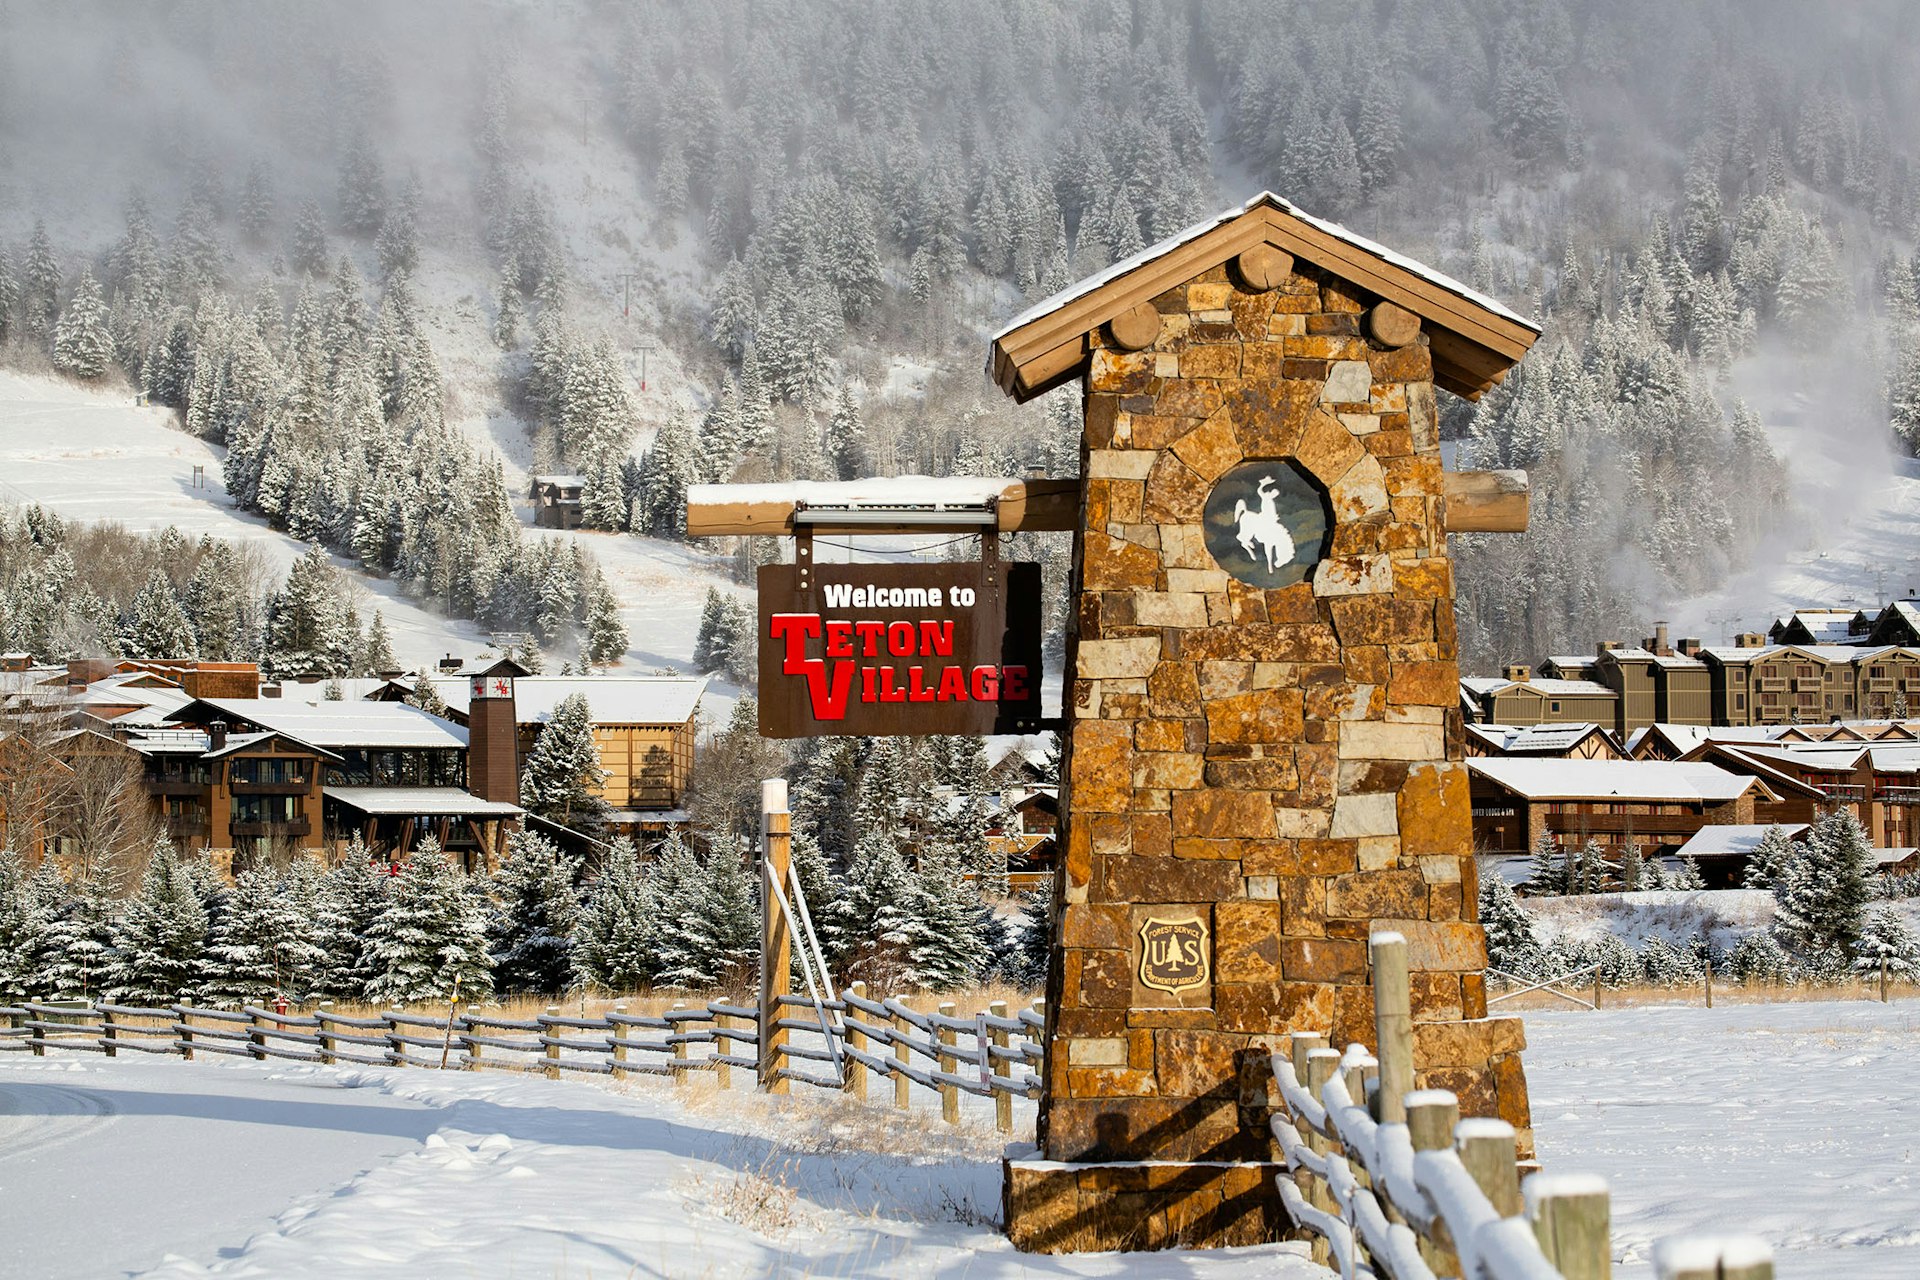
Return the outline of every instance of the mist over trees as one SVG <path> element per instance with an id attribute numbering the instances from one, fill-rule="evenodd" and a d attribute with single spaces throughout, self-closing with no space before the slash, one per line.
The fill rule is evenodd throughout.
<path id="1" fill-rule="evenodd" d="M 1897 5 L 1855 3 L 1813 19 L 1785 2 L 1310 5 L 1277 0 L 1127 6 L 1110 0 L 957 6 L 840 0 L 807 5 L 677 4 L 575 14 L 427 5 L 76 7 L 0 15 L 0 346 L 7 361 L 86 379 L 126 377 L 227 447 L 242 501 L 459 615 L 529 630 L 528 579 L 497 465 L 463 403 L 476 388 L 503 388 L 538 469 L 580 474 L 589 526 L 678 538 L 685 486 L 702 481 L 920 472 L 1072 474 L 1079 461 L 1072 397 L 1014 409 L 978 373 L 983 336 L 1023 305 L 1263 186 L 1428 261 L 1544 320 L 1537 352 L 1479 406 L 1447 406 L 1463 465 L 1525 465 L 1534 473 L 1536 524 L 1526 536 L 1460 541 L 1461 637 L 1468 660 L 1584 644 L 1722 579 L 1798 516 L 1768 436 L 1787 382 L 1824 361 L 1850 388 L 1826 429 L 1840 452 L 1920 439 L 1920 297 L 1912 251 L 1920 191 L 1912 150 L 1916 48 Z M 633 348 L 642 332 L 679 382 L 673 410 L 640 408 Z M 1062 577 L 1059 539 L 1024 549 Z"/>

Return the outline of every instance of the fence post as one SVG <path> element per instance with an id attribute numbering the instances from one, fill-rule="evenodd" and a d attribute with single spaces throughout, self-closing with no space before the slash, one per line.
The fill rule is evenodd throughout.
<path id="1" fill-rule="evenodd" d="M 1703 966 L 1703 973 L 1706 1008 L 1711 1009 L 1713 1005 L 1712 971 L 1710 962 Z"/>
<path id="2" fill-rule="evenodd" d="M 671 1067 L 673 1083 L 677 1086 L 684 1086 L 687 1081 L 686 1071 L 689 1058 L 688 1045 L 685 1039 L 687 1023 L 670 1019 L 668 1035 L 673 1041 L 670 1067 Z M 670 1007 L 675 1011 L 683 1010 L 687 1007 L 684 1001 L 677 1001 Z"/>
<path id="3" fill-rule="evenodd" d="M 761 814 L 761 896 L 763 919 L 760 962 L 758 1083 L 761 1091 L 782 1095 L 790 1093 L 790 1081 L 778 1075 L 789 1034 L 777 1026 L 782 1014 L 781 998 L 790 993 L 792 953 L 791 923 L 777 905 L 775 887 L 785 885 L 789 873 L 791 817 L 788 811 L 787 784 L 783 779 L 768 779 L 762 783 Z"/>
<path id="4" fill-rule="evenodd" d="M 1498 1214 L 1504 1218 L 1523 1213 L 1524 1205 L 1518 1177 L 1515 1132 L 1508 1122 L 1483 1118 L 1472 1118 L 1460 1121 L 1455 1132 L 1461 1162 Z"/>
<path id="5" fill-rule="evenodd" d="M 1376 1121 L 1385 1124 L 1404 1123 L 1406 1116 L 1403 1098 L 1414 1089 L 1413 1045 L 1409 966 L 1406 939 L 1397 932 L 1381 931 L 1369 938 L 1373 977 L 1379 1085 L 1373 1110 Z M 1365 1105 L 1363 1095 L 1355 1100 Z"/>
<path id="6" fill-rule="evenodd" d="M 549 1041 L 544 1047 L 545 1064 L 542 1072 L 547 1078 L 556 1080 L 560 1078 L 559 1060 L 560 1054 L 559 1045 L 550 1042 L 557 1038 L 557 1030 L 549 1020 L 561 1016 L 560 1006 L 548 1006 L 538 1021 L 540 1025 L 542 1038 Z"/>
<path id="7" fill-rule="evenodd" d="M 179 1020 L 181 1052 L 185 1061 L 194 1061 L 193 1030 L 190 1022 L 191 1002 L 190 998 L 182 997 L 173 1009 Z"/>
<path id="8" fill-rule="evenodd" d="M 938 1061 L 940 1072 L 951 1075 L 957 1071 L 957 1058 L 950 1051 L 956 1044 L 956 1033 L 951 1027 L 942 1025 L 937 1032 L 941 1050 Z M 942 1082 L 940 1087 L 942 1118 L 946 1123 L 955 1124 L 959 1122 L 959 1091 L 952 1083 Z M 943 1018 L 955 1017 L 956 1006 L 951 1002 L 943 1002 L 938 1005 L 938 1012 Z"/>
<path id="9" fill-rule="evenodd" d="M 256 1012 L 248 1015 L 247 1034 L 250 1055 L 254 1060 L 264 1061 L 266 1057 L 265 1023 L 261 1014 Z"/>
<path id="10" fill-rule="evenodd" d="M 629 1027 L 625 1022 L 610 1020 L 613 1041 L 611 1051 L 610 1076 L 616 1080 L 624 1080 L 627 1074 Z M 613 1005 L 612 1014 L 623 1016 L 627 1013 L 628 1006 L 622 1002 Z"/>
<path id="11" fill-rule="evenodd" d="M 319 1060 L 324 1065 L 334 1064 L 336 1043 L 329 1028 L 334 1003 L 328 999 L 318 1002 L 315 1011 Z"/>
<path id="12" fill-rule="evenodd" d="M 480 1071 L 484 1069 L 483 1058 L 483 1046 L 473 1039 L 479 1030 L 474 1021 L 480 1014 L 480 1006 L 470 1003 L 466 1008 L 461 1037 L 465 1059 L 461 1069 L 472 1071 Z"/>
<path id="13" fill-rule="evenodd" d="M 1415 1152 L 1449 1149 L 1452 1145 L 1454 1132 L 1459 1123 L 1458 1103 L 1455 1093 L 1439 1090 L 1419 1090 L 1405 1095 L 1403 1099 L 1411 1146 Z M 1433 1240 L 1420 1236 L 1418 1246 L 1422 1256 L 1436 1275 L 1455 1276 L 1460 1275 L 1460 1265 L 1443 1222 L 1437 1222 Z"/>
<path id="14" fill-rule="evenodd" d="M 1332 1047 L 1316 1047 L 1307 1053 L 1307 1069 L 1303 1082 L 1309 1094 L 1316 1102 L 1321 1101 L 1323 1087 L 1339 1072 L 1342 1054 Z M 1308 1201 L 1312 1206 L 1337 1218 L 1339 1210 L 1329 1181 L 1309 1174 L 1306 1189 Z M 1311 1151 L 1324 1157 L 1334 1148 L 1334 1142 L 1322 1133 L 1309 1127 L 1306 1134 L 1306 1142 Z M 1331 1260 L 1331 1248 L 1325 1239 L 1316 1237 L 1311 1243 L 1314 1260 L 1326 1266 Z"/>
<path id="15" fill-rule="evenodd" d="M 105 1006 L 96 1006 L 101 1018 L 102 1028 L 102 1044 L 104 1055 L 109 1058 L 117 1057 L 117 1031 L 112 1010 Z"/>
<path id="16" fill-rule="evenodd" d="M 1542 1252 L 1566 1280 L 1609 1280 L 1611 1270 L 1609 1193 L 1604 1179 L 1587 1175 L 1558 1175 L 1534 1174 L 1523 1187 L 1527 1205 Z"/>
<path id="17" fill-rule="evenodd" d="M 393 1065 L 397 1067 L 404 1067 L 408 1065 L 405 1044 L 401 1041 L 402 1025 L 396 1018 L 405 1011 L 396 1008 L 384 1011 L 381 1015 L 388 1027 L 385 1036 L 388 1043 L 388 1053 Z"/>
<path id="18" fill-rule="evenodd" d="M 28 1010 L 28 1017 L 32 1024 L 30 1029 L 29 1046 L 33 1055 L 43 1057 L 46 1050 L 46 1014 Z"/>
<path id="19" fill-rule="evenodd" d="M 1756 1237 L 1742 1236 L 1680 1238 L 1655 1243 L 1652 1260 L 1657 1280 L 1773 1280 L 1774 1270 L 1770 1247 Z"/>
<path id="20" fill-rule="evenodd" d="M 1889 971 L 1889 961 L 1884 958 L 1880 961 L 1879 972 L 1879 991 L 1880 1003 L 1888 1003 Z"/>
<path id="21" fill-rule="evenodd" d="M 893 1056 L 897 1064 L 903 1068 L 909 1063 L 909 1048 L 905 1038 L 912 1036 L 913 1025 L 906 1019 L 897 1015 L 892 1015 L 892 1024 L 896 1035 L 893 1046 Z M 903 1070 L 894 1072 L 894 1104 L 896 1108 L 905 1110 L 911 1107 L 910 1088 L 912 1083 Z"/>
<path id="22" fill-rule="evenodd" d="M 1601 1005 L 1602 985 L 1602 975 L 1600 965 L 1595 965 L 1593 980 L 1592 1004 L 1594 1011 L 1598 1011 Z"/>
<path id="23" fill-rule="evenodd" d="M 867 1097 L 867 1066 L 850 1051 L 846 1056 L 846 1077 L 843 1089 L 849 1095 L 863 1103 Z M 856 1017 L 865 1018 L 867 1014 L 849 1004 L 843 1019 L 849 1050 L 865 1053 L 869 1048 L 866 1034 L 853 1025 Z M 866 983 L 857 981 L 851 985 L 850 994 L 859 999 L 866 999 Z"/>
<path id="24" fill-rule="evenodd" d="M 715 1056 L 725 1056 L 731 1052 L 732 1039 L 727 1033 L 731 1026 L 731 1016 L 713 1012 Z M 716 1062 L 713 1070 L 717 1089 L 724 1091 L 731 1088 L 731 1067 L 723 1062 Z"/>
<path id="25" fill-rule="evenodd" d="M 996 1130 L 1004 1134 L 1012 1131 L 1012 1094 L 998 1088 L 993 1088 Z M 991 1043 L 994 1047 L 1005 1048 L 1009 1045 L 1008 1032 L 1003 1028 L 995 1025 L 991 1034 Z M 989 1016 L 1005 1019 L 1008 1015 L 1008 1004 L 1004 1001 L 994 1001 L 989 1004 Z M 991 1077 L 995 1074 L 992 1056 L 985 1043 L 981 1047 L 986 1063 L 985 1073 L 992 1088 Z M 1011 1078 L 1013 1074 L 1010 1065 L 1005 1073 Z"/>

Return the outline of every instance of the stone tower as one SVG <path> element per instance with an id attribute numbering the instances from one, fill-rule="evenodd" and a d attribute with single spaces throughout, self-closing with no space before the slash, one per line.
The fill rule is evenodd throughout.
<path id="1" fill-rule="evenodd" d="M 1018 400 L 1084 379 L 1083 489 L 1074 557 L 1076 626 L 1068 647 L 1062 866 L 1049 995 L 1049 1056 L 1036 1152 L 1009 1156 L 1008 1231 L 1023 1249 L 1060 1250 L 1254 1242 L 1282 1232 L 1267 1123 L 1267 1056 L 1293 1030 L 1330 1031 L 1335 1045 L 1375 1042 L 1366 937 L 1377 925 L 1399 930 L 1410 942 L 1420 1084 L 1457 1090 L 1465 1113 L 1506 1117 L 1530 1140 L 1518 1021 L 1487 1018 L 1458 686 L 1448 528 L 1511 528 L 1525 495 L 1501 477 L 1448 476 L 1441 468 L 1434 385 L 1474 398 L 1500 379 L 1537 337 L 1537 327 L 1452 281 L 1265 194 L 1035 307 L 993 340 L 991 373 Z"/>
<path id="2" fill-rule="evenodd" d="M 516 679 L 528 673 L 512 659 L 500 659 L 480 669 L 462 672 L 469 683 L 468 722 L 468 791 L 484 800 L 513 804 L 519 803 L 518 727 L 514 686 Z"/>

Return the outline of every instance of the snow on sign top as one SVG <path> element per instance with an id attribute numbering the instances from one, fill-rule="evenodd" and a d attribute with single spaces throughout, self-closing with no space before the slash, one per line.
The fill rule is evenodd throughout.
<path id="1" fill-rule="evenodd" d="M 998 342 L 1034 320 L 1099 289 L 1176 248 L 1263 206 L 1273 207 L 1392 266 L 1420 277 L 1474 305 L 1539 334 L 1540 326 L 1502 304 L 1431 267 L 1393 251 L 1334 222 L 1310 215 L 1271 191 L 1262 191 L 1240 206 L 1229 208 L 1214 216 L 1194 224 L 1029 307 L 992 335 L 991 341 Z"/>

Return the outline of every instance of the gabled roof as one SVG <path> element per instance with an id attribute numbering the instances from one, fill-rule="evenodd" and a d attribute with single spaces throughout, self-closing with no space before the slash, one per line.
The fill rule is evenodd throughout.
<path id="1" fill-rule="evenodd" d="M 173 712 L 172 723 L 204 724 L 220 719 L 234 726 L 245 724 L 284 735 L 309 745 L 337 750 L 356 749 L 391 750 L 450 748 L 463 750 L 467 745 L 466 729 L 400 702 L 313 701 L 284 697 L 247 699 L 200 698 Z"/>
<path id="2" fill-rule="evenodd" d="M 1530 800 L 1595 800 L 1661 802 L 1721 802 L 1735 799 L 1756 787 L 1771 799 L 1776 799 L 1759 778 L 1739 775 L 1711 764 L 1684 762 L 1622 761 L 1573 759 L 1493 757 L 1467 760 L 1468 771 Z"/>
<path id="3" fill-rule="evenodd" d="M 1088 335 L 1123 312 L 1236 257 L 1255 245 L 1267 244 L 1419 315 L 1425 322 L 1437 385 L 1473 400 L 1498 383 L 1540 335 L 1540 326 L 1463 284 L 1329 221 L 1312 217 L 1272 192 L 1262 192 L 1251 200 L 1183 230 L 1026 310 L 992 337 L 988 370 L 1000 388 L 1022 402 L 1080 375 L 1090 355 Z"/>
<path id="4" fill-rule="evenodd" d="M 1464 729 L 1494 751 L 1507 755 L 1561 755 L 1573 749 L 1592 735 L 1598 734 L 1617 750 L 1618 745 L 1609 731 L 1592 722 L 1579 723 L 1555 723 L 1532 726 L 1513 726 L 1494 724 L 1467 724 Z"/>
<path id="5" fill-rule="evenodd" d="M 594 724 L 680 725 L 692 718 L 710 680 L 706 677 L 616 676 L 521 676 L 514 681 L 516 721 L 521 724 L 546 723 L 562 700 L 576 693 L 585 695 Z M 467 677 L 453 678 L 435 677 L 431 682 L 452 713 L 467 716 L 471 690 Z"/>
<path id="6" fill-rule="evenodd" d="M 1729 857 L 1750 855 L 1772 827 L 1768 824 L 1723 824 L 1704 826 L 1684 843 L 1677 852 L 1678 857 Z M 1778 824 L 1790 840 L 1796 838 L 1809 829 L 1806 823 Z"/>

